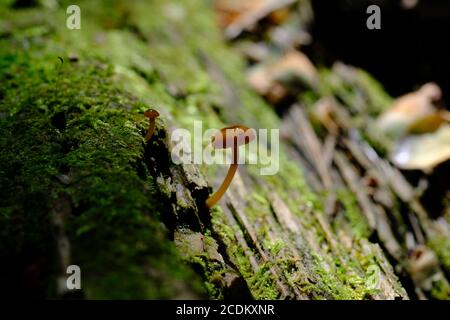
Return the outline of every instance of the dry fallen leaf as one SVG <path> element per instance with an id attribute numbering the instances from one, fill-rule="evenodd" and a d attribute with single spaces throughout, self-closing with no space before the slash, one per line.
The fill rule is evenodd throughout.
<path id="1" fill-rule="evenodd" d="M 289 90 L 287 88 L 284 84 L 287 82 L 296 80 L 307 84 L 311 87 L 315 87 L 319 80 L 319 76 L 315 67 L 307 56 L 297 51 L 290 51 L 279 59 L 272 63 L 260 64 L 254 67 L 249 71 L 247 79 L 250 85 L 260 94 L 269 98 L 270 102 L 277 102 L 287 95 Z"/>
<path id="2" fill-rule="evenodd" d="M 249 11 L 256 10 L 261 7 L 265 0 L 249 0 L 245 1 L 227 0 L 214 0 L 214 7 L 218 15 L 219 20 L 219 24 L 223 29 L 235 22 L 238 18 L 244 14 Z"/>
<path id="3" fill-rule="evenodd" d="M 412 170 L 422 170 L 426 172 L 430 171 L 434 167 L 450 158 L 450 124 L 443 124 L 437 131 L 430 133 L 419 135 L 414 135 L 406 137 L 398 141 L 392 153 L 391 158 L 395 165 L 401 169 Z"/>
<path id="4" fill-rule="evenodd" d="M 403 9 L 408 10 L 416 8 L 419 3 L 419 0 L 401 0 L 401 2 L 400 4 Z"/>
<path id="5" fill-rule="evenodd" d="M 430 116 L 438 111 L 436 110 L 435 103 L 441 99 L 442 95 L 441 89 L 434 83 L 427 83 L 418 90 L 400 97 L 395 100 L 393 104 L 388 110 L 381 114 L 376 123 L 376 127 L 385 134 L 393 138 L 397 138 L 403 135 L 411 125 L 423 118 Z"/>
<path id="6" fill-rule="evenodd" d="M 214 5 L 215 9 L 218 14 L 219 22 L 220 26 L 224 29 L 224 33 L 227 38 L 234 38 L 240 35 L 243 31 L 251 29 L 260 20 L 270 15 L 274 24 L 280 23 L 286 19 L 288 15 L 287 6 L 295 2 L 295 0 L 248 0 L 244 1 L 238 0 L 215 0 Z"/>
<path id="7" fill-rule="evenodd" d="M 433 132 L 439 128 L 442 124 L 446 123 L 450 123 L 450 112 L 443 110 L 439 110 L 434 113 L 430 115 L 426 116 L 422 118 L 410 125 L 407 131 L 412 134 L 421 134 L 426 133 Z"/>

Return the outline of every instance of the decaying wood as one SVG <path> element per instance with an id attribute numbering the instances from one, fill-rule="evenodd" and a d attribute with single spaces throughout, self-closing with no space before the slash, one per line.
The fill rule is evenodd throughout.
<path id="1" fill-rule="evenodd" d="M 309 164 L 313 166 L 317 174 L 321 179 L 321 184 L 325 186 L 329 180 L 323 178 L 326 169 L 326 176 L 338 174 L 355 196 L 370 228 L 377 233 L 381 242 L 391 257 L 407 269 L 415 283 L 414 266 L 408 258 L 408 248 L 403 244 L 407 236 L 398 234 L 398 226 L 405 223 L 404 218 L 394 205 L 400 201 L 404 203 L 409 210 L 406 217 L 415 239 L 412 243 L 422 244 L 436 234 L 436 221 L 431 221 L 418 199 L 413 189 L 401 173 L 387 161 L 378 156 L 376 151 L 364 141 L 357 129 L 353 128 L 349 122 L 351 115 L 341 106 L 333 100 L 332 107 L 334 125 L 330 127 L 329 123 L 322 123 L 328 132 L 323 143 L 319 141 L 314 141 L 315 149 L 311 148 L 307 141 L 316 140 L 315 134 L 310 131 L 311 125 L 304 123 L 309 121 L 305 116 L 298 105 L 293 105 L 284 121 L 285 132 L 284 137 L 290 140 L 308 160 Z M 369 190 L 363 179 L 364 175 L 376 181 L 375 190 Z M 425 298 L 420 288 L 415 291 L 420 297 Z M 296 131 L 296 124 L 301 124 L 302 129 L 301 133 Z M 328 185 L 327 188 L 338 188 L 338 186 Z M 439 267 L 435 266 L 436 272 L 440 274 Z M 440 235 L 448 237 L 448 233 L 444 232 Z M 360 173 L 361 169 L 366 173 Z M 324 219 L 319 219 L 322 223 Z M 331 245 L 334 240 L 330 240 Z"/>
<path id="2" fill-rule="evenodd" d="M 221 37 L 203 26 L 192 29 L 188 40 L 183 38 L 185 28 L 191 28 L 185 21 L 172 22 L 155 2 L 149 2 L 163 19 L 155 23 L 158 27 L 153 30 L 147 25 L 140 26 L 140 6 L 127 13 L 130 17 L 126 30 L 115 33 L 119 40 L 122 32 L 137 46 L 119 53 L 120 58 L 110 56 L 111 47 L 100 43 L 118 77 L 128 75 L 136 87 L 119 87 L 123 96 L 130 94 L 160 110 L 161 117 L 151 141 L 135 153 L 145 151 L 137 161 L 145 173 L 138 177 L 156 189 L 155 196 L 150 201 L 158 202 L 158 217 L 164 222 L 169 234 L 167 242 L 173 241 L 183 261 L 193 266 L 204 283 L 208 285 L 210 298 L 303 299 L 409 299 L 408 295 L 398 277 L 417 284 L 417 296 L 426 297 L 431 284 L 427 272 L 431 270 L 432 278 L 447 283 L 449 275 L 443 271 L 438 257 L 426 246 L 431 237 L 438 235 L 449 237 L 450 228 L 446 220 L 434 220 L 430 218 L 407 179 L 362 138 L 370 133 L 352 123 L 352 116 L 366 113 L 365 106 L 364 86 L 355 79 L 354 71 L 341 65 L 330 72 L 340 81 L 344 81 L 357 92 L 350 98 L 342 98 L 344 106 L 321 92 L 319 83 L 310 90 L 312 94 L 320 96 L 329 108 L 326 121 L 319 124 L 300 96 L 279 116 L 267 104 L 244 84 L 241 62 L 234 64 L 231 60 L 240 60 L 224 45 Z M 169 137 L 186 119 L 195 120 L 211 119 L 225 126 L 240 123 L 256 128 L 281 129 L 280 151 L 282 168 L 280 174 L 268 177 L 259 176 L 251 167 L 240 166 L 232 184 L 216 208 L 206 208 L 205 201 L 223 177 L 219 168 L 216 175 L 206 176 L 204 167 L 194 164 L 175 164 L 171 157 L 174 146 Z M 71 262 L 70 240 L 64 230 L 65 216 L 71 212 L 70 201 L 61 195 L 51 206 L 51 219 L 55 232 L 60 277 Z M 225 32 L 231 39 L 240 34 L 269 12 L 297 1 L 266 1 L 267 6 L 242 18 L 229 26 Z M 175 50 L 174 60 L 178 49 L 187 61 L 186 73 L 165 69 L 167 62 L 165 55 Z M 188 1 L 176 9 L 194 21 L 207 21 L 214 14 L 201 6 L 188 12 Z M 197 35 L 198 30 L 205 30 L 218 50 L 207 50 L 204 34 Z M 204 83 L 189 88 L 189 82 L 197 79 L 198 74 Z M 139 138 L 139 126 L 132 124 L 134 134 Z M 144 268 L 146 273 L 160 275 L 157 271 Z M 187 289 L 187 297 L 199 297 Z M 352 196 L 350 200 L 342 195 L 342 191 Z M 98 27 L 95 32 L 111 32 Z M 347 215 L 357 215 L 353 222 Z M 153 65 L 144 65 L 149 59 Z M 354 199 L 355 204 L 347 204 Z"/>

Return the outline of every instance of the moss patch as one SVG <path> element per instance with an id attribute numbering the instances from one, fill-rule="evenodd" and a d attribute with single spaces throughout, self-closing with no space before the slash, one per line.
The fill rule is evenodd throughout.
<path id="1" fill-rule="evenodd" d="M 114 85 L 112 68 L 101 61 L 81 56 L 81 63 L 61 63 L 48 47 L 37 46 L 26 52 L 22 44 L 2 39 L 0 55 L 0 77 L 2 84 L 0 107 L 0 141 L 1 153 L 0 202 L 1 236 L 0 255 L 10 262 L 4 273 L 8 275 L 11 286 L 22 277 L 36 276 L 38 283 L 31 289 L 36 295 L 54 296 L 52 282 L 57 270 L 55 255 L 55 246 L 50 215 L 51 207 L 62 196 L 70 198 L 70 214 L 66 218 L 66 229 L 72 244 L 72 263 L 80 265 L 82 270 L 82 287 L 87 298 L 169 298 L 181 293 L 180 282 L 187 293 L 192 295 L 191 272 L 183 265 L 168 237 L 165 228 L 159 221 L 159 202 L 152 178 L 148 173 L 144 160 L 144 145 L 142 136 L 146 119 L 132 111 L 139 107 L 137 100 Z M 18 286 L 14 292 L 18 295 L 26 294 L 26 288 Z"/>

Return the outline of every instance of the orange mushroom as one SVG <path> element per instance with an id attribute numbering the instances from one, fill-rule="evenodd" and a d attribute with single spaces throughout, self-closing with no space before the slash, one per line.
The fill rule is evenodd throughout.
<path id="1" fill-rule="evenodd" d="M 238 161 L 239 155 L 238 150 L 239 146 L 247 144 L 256 139 L 256 136 L 253 129 L 247 127 L 242 125 L 236 125 L 234 126 L 226 127 L 220 130 L 212 139 L 212 146 L 216 149 L 225 149 L 232 148 L 232 161 L 227 174 L 222 184 L 216 192 L 206 200 L 206 206 L 209 208 L 213 207 L 220 199 L 224 194 L 228 188 L 238 168 Z"/>
<path id="2" fill-rule="evenodd" d="M 149 117 L 149 128 L 145 137 L 145 141 L 148 142 L 151 138 L 153 134 L 155 127 L 155 119 L 160 116 L 159 112 L 153 109 L 149 109 L 144 112 L 144 117 L 145 115 L 148 119 Z"/>

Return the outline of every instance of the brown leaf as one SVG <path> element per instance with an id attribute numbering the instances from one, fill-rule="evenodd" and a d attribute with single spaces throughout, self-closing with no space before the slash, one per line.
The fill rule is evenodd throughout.
<path id="1" fill-rule="evenodd" d="M 319 80 L 319 76 L 315 67 L 306 55 L 298 51 L 290 51 L 279 59 L 273 62 L 259 65 L 250 70 L 247 77 L 249 83 L 259 94 L 279 101 L 287 95 L 289 91 L 285 84 L 285 79 L 299 80 L 313 87 L 315 87 Z"/>

